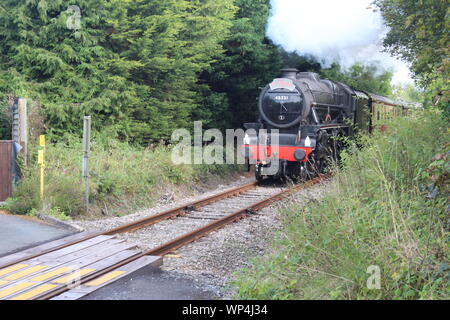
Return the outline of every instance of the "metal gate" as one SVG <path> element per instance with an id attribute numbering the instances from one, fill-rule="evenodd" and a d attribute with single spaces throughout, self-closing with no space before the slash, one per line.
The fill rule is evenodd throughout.
<path id="1" fill-rule="evenodd" d="M 13 141 L 0 141 L 0 202 L 6 200 L 7 198 L 12 196 L 12 181 L 13 173 L 12 175 L 13 167 L 12 169 L 13 151 Z"/>

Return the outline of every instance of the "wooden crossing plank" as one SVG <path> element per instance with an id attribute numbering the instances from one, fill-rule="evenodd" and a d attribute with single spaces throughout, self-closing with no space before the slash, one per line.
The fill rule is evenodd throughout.
<path id="1" fill-rule="evenodd" d="M 123 241 L 115 239 L 108 239 L 108 240 L 93 244 L 84 248 L 72 249 L 68 247 L 62 250 L 68 250 L 59 252 L 59 250 L 51 253 L 53 255 L 45 255 L 41 257 L 37 257 L 32 259 L 28 261 L 24 261 L 24 263 L 32 264 L 33 263 L 46 263 L 56 265 L 74 260 L 93 253 L 101 251 L 108 248 L 112 245 L 116 245 L 122 243 Z"/>
<path id="2" fill-rule="evenodd" d="M 82 265 L 84 266 L 78 270 L 89 269 L 97 271 L 106 268 L 119 262 L 127 259 L 131 257 L 140 253 L 140 251 L 134 250 L 124 250 L 126 251 L 119 252 L 102 259 L 99 259 L 93 263 Z M 59 283 L 68 284 L 64 280 L 65 277 L 61 277 L 50 281 L 53 283 Z M 91 273 L 85 273 L 84 275 L 80 275 L 83 276 Z M 74 279 L 72 279 L 66 279 L 70 281 Z"/>
<path id="3" fill-rule="evenodd" d="M 162 262 L 162 258 L 159 256 L 144 256 L 142 257 L 100 277 L 83 285 L 74 288 L 62 294 L 51 299 L 52 300 L 76 300 L 81 298 L 91 293 L 120 279 L 133 273 L 142 268 L 151 266 L 156 267 L 160 266 Z"/>
<path id="4" fill-rule="evenodd" d="M 86 266 L 91 265 L 95 263 L 103 260 L 109 257 L 117 254 L 123 251 L 132 251 L 136 253 L 140 251 L 134 250 L 135 246 L 131 244 L 119 243 L 105 248 L 105 250 L 95 252 L 83 257 L 73 261 L 70 261 L 67 265 L 71 266 L 77 269 L 83 268 Z"/>
<path id="5" fill-rule="evenodd" d="M 45 259 L 54 259 L 61 256 L 87 248 L 97 244 L 108 240 L 112 238 L 114 238 L 114 236 L 112 236 L 100 235 L 85 241 L 83 241 L 73 245 L 39 256 L 29 260 L 37 261 Z"/>
<path id="6" fill-rule="evenodd" d="M 56 277 L 69 272 L 73 271 L 73 268 L 66 266 L 64 267 L 59 267 L 55 269 L 39 275 L 31 279 L 30 280 L 34 282 L 42 282 Z"/>
<path id="7" fill-rule="evenodd" d="M 31 248 L 8 255 L 0 257 L 0 270 L 11 264 L 16 264 L 24 259 L 29 260 L 31 256 L 44 252 L 44 251 L 60 247 L 72 242 L 80 240 L 86 237 L 92 236 L 96 233 L 90 232 L 82 232 L 73 235 L 39 245 Z"/>
<path id="8" fill-rule="evenodd" d="M 134 256 L 140 252 L 136 250 L 125 250 L 107 258 L 93 264 L 86 266 L 86 268 L 99 270 L 98 267 L 102 267 L 105 268 L 120 262 Z M 0 299 L 11 299 L 17 296 L 22 294 L 26 294 L 28 291 L 33 290 L 46 283 L 33 283 L 33 286 L 28 286 L 21 290 L 16 290 L 12 293 Z M 66 286 L 66 284 L 59 284 L 57 280 L 60 278 L 58 278 L 51 281 L 45 282 L 49 284 L 56 285 L 53 289 L 57 289 L 62 288 Z M 18 285 L 17 283 L 4 288 L 0 289 L 0 295 L 2 292 L 2 290 L 6 290 Z M 31 281 L 28 281 L 24 283 L 31 283 Z M 33 296 L 33 298 L 37 298 L 39 296 Z M 72 283 L 67 284 L 71 285 Z"/>
<path id="9" fill-rule="evenodd" d="M 92 273 L 98 270 L 91 268 L 84 268 L 82 269 L 78 269 L 77 271 L 70 274 L 66 276 L 53 280 L 53 283 L 58 284 L 69 284 L 74 282 L 80 279 L 84 276 Z"/>
<path id="10" fill-rule="evenodd" d="M 17 282 L 13 283 L 9 283 L 6 287 L 0 288 L 0 300 L 9 299 L 13 298 L 19 295 L 25 294 L 29 291 L 34 290 L 41 286 L 45 284 L 49 284 L 56 285 L 52 290 L 61 288 L 66 286 L 66 284 L 61 284 L 51 281 L 56 279 L 49 279 L 44 282 L 35 282 L 25 279 L 25 281 Z M 107 258 L 90 265 L 86 268 L 92 268 L 92 266 L 110 266 L 136 255 L 140 253 L 139 251 L 135 250 L 126 250 L 115 254 Z M 67 284 L 72 286 L 72 283 Z"/>
<path id="11" fill-rule="evenodd" d="M 36 296 L 40 295 L 49 291 L 57 287 L 57 285 L 51 284 L 45 284 L 34 288 L 34 289 L 28 291 L 19 295 L 14 296 L 11 300 L 26 300 L 31 299 Z"/>
<path id="12" fill-rule="evenodd" d="M 62 256 L 67 255 L 69 261 L 75 259 L 87 252 L 82 250 L 83 247 L 87 248 L 91 247 L 96 244 L 104 242 L 111 238 L 111 236 L 99 236 L 72 246 L 55 251 L 44 255 L 40 257 L 29 259 L 31 260 L 26 260 L 21 263 L 17 265 L 13 265 L 3 269 L 0 269 L 0 279 L 2 274 L 10 274 L 10 269 L 14 269 L 20 266 L 25 265 L 36 265 L 40 264 L 45 265 L 51 263 L 51 268 L 59 263 L 52 263 L 52 257 L 56 258 Z M 81 251 L 76 252 L 78 248 Z"/>
<path id="13" fill-rule="evenodd" d="M 71 291 L 70 286 L 76 285 L 76 281 L 89 280 L 85 285 L 78 286 L 78 291 L 66 293 L 65 297 L 75 297 L 81 294 L 85 295 L 99 288 L 109 284 L 135 271 L 149 265 L 160 266 L 162 262 L 162 257 L 141 256 L 141 251 L 134 250 L 136 245 L 127 244 L 111 235 L 97 235 L 97 233 L 81 233 L 50 242 L 0 258 L 0 299 L 16 299 L 20 300 L 37 299 L 55 290 L 60 290 L 66 287 Z M 111 269 L 115 265 L 129 260 L 134 257 L 139 258 L 119 268 Z M 109 272 L 96 277 L 96 273 L 102 273 L 102 269 Z"/>
<path id="14" fill-rule="evenodd" d="M 0 299 L 2 299 L 6 297 L 14 294 L 24 290 L 34 285 L 34 283 L 30 282 L 22 282 L 24 283 L 20 283 L 13 286 L 10 286 L 2 290 L 0 290 Z"/>
<path id="15" fill-rule="evenodd" d="M 127 271 L 121 270 L 114 270 L 87 283 L 86 282 L 86 286 L 95 287 L 99 287 L 115 279 L 117 279 L 121 276 L 127 273 Z"/>
<path id="16" fill-rule="evenodd" d="M 42 265 L 36 265 L 17 272 L 15 272 L 5 277 L 4 280 L 10 281 L 17 280 L 21 280 L 25 278 L 27 276 L 33 275 L 43 270 L 48 269 L 48 266 Z"/>
<path id="17" fill-rule="evenodd" d="M 133 249 L 135 246 L 131 244 L 125 244 L 121 242 L 117 243 L 118 240 L 111 239 L 111 240 L 102 243 L 102 247 L 94 251 L 90 250 L 85 252 L 87 254 L 80 254 L 77 252 L 66 256 L 66 259 L 56 262 L 49 261 L 44 265 L 49 266 L 39 274 L 33 274 L 17 278 L 16 281 L 24 281 L 45 282 L 44 280 L 48 281 L 58 277 L 58 274 L 53 274 L 56 270 L 60 270 L 62 268 L 70 268 L 70 271 L 75 271 L 82 268 L 87 265 L 92 264 L 103 259 L 116 254 L 122 251 Z M 35 280 L 33 279 L 50 273 L 50 277 L 44 278 L 41 280 Z M 0 287 L 13 284 L 9 280 L 8 282 L 0 285 Z M 1 279 L 5 281 L 9 279 Z M 90 249 L 89 247 L 84 250 Z M 106 244 L 112 242 L 108 245 Z"/>
<path id="18" fill-rule="evenodd" d="M 17 271 L 21 269 L 24 269 L 25 267 L 29 267 L 29 264 L 17 264 L 0 270 L 0 277 L 2 277 L 13 272 Z"/>
<path id="19" fill-rule="evenodd" d="M 15 260 L 16 259 L 21 259 L 30 255 L 38 254 L 46 250 L 57 248 L 65 244 L 80 240 L 88 236 L 96 234 L 92 232 L 81 232 L 59 239 L 41 244 L 42 245 L 35 246 L 24 250 L 0 257 L 0 266 Z"/>
<path id="20" fill-rule="evenodd" d="M 122 252 L 118 252 L 120 253 L 111 256 L 105 259 L 100 260 L 95 263 L 85 266 L 88 268 L 92 268 L 98 270 L 102 270 L 107 268 L 113 265 L 125 260 L 130 257 L 132 257 L 127 254 Z M 140 251 L 135 251 L 135 253 L 139 252 Z"/>

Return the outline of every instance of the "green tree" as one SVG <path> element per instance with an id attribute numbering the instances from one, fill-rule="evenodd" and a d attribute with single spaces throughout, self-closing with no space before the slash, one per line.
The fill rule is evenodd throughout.
<path id="1" fill-rule="evenodd" d="M 348 69 L 342 69 L 340 65 L 334 62 L 330 68 L 321 70 L 320 73 L 322 77 L 341 82 L 360 90 L 364 90 L 373 93 L 385 96 L 392 96 L 391 80 L 393 75 L 391 71 L 382 71 L 380 67 L 375 64 L 366 65 L 361 63 L 357 63 L 353 65 Z"/>
<path id="2" fill-rule="evenodd" d="M 449 15 L 450 11 L 448 0 L 374 0 L 375 7 L 379 8 L 389 30 L 383 44 L 388 51 L 411 63 L 413 72 L 421 85 L 429 89 L 431 96 L 426 98 L 434 104 L 439 105 L 447 110 L 450 97 L 449 80 L 450 61 L 449 57 L 450 53 L 449 45 L 450 23 Z"/>
<path id="3" fill-rule="evenodd" d="M 413 84 L 407 84 L 403 85 L 399 84 L 393 86 L 393 95 L 398 98 L 408 102 L 420 102 L 424 101 L 424 92 L 420 90 Z"/>
<path id="4" fill-rule="evenodd" d="M 227 36 L 235 10 L 231 0 L 159 1 L 142 0 L 133 2 L 122 8 L 122 13 L 114 15 L 116 20 L 110 21 L 114 31 L 106 41 L 118 53 L 123 61 L 137 62 L 138 66 L 129 70 L 129 75 L 137 86 L 141 97 L 140 105 L 133 109 L 131 115 L 133 122 L 130 131 L 132 136 L 142 136 L 168 138 L 174 128 L 191 126 L 191 116 L 200 106 L 198 74 L 209 67 L 220 55 L 223 51 L 221 43 Z M 110 4 L 112 8 L 119 6 L 123 2 L 119 0 Z"/>
<path id="5" fill-rule="evenodd" d="M 448 56 L 450 52 L 448 47 L 449 41 L 449 18 L 450 8 L 447 0 L 418 0 L 414 1 L 404 0 L 376 0 L 375 4 L 380 9 L 386 24 L 390 29 L 383 43 L 389 51 L 412 63 L 412 69 L 417 74 L 428 73 L 432 73 L 441 68 L 448 62 Z"/>
<path id="6" fill-rule="evenodd" d="M 9 107 L 5 100 L 4 102 L 0 102 L 0 140 L 9 140 L 11 139 L 12 129 L 11 124 L 12 126 L 12 119 L 9 111 Z"/>
<path id="7" fill-rule="evenodd" d="M 279 49 L 267 39 L 265 30 L 270 11 L 270 0 L 237 0 L 236 5 L 239 9 L 233 22 L 230 36 L 223 44 L 225 51 L 223 57 L 202 75 L 203 83 L 208 85 L 204 92 L 205 98 L 204 109 L 199 112 L 211 115 L 209 125 L 221 128 L 232 127 L 241 127 L 244 122 L 254 122 L 257 117 L 257 105 L 256 100 L 259 94 L 259 87 L 263 86 L 274 77 L 277 76 L 282 65 Z"/>
<path id="8" fill-rule="evenodd" d="M 173 128 L 189 125 L 192 111 L 198 106 L 198 74 L 209 67 L 222 52 L 221 44 L 226 38 L 236 9 L 232 0 L 171 0 L 163 1 L 141 0 L 81 0 L 73 1 L 51 0 L 4 0 L 0 8 L 0 92 L 33 97 L 41 102 L 48 130 L 59 135 L 69 132 L 80 132 L 82 115 L 89 114 L 94 116 L 94 126 L 98 131 L 106 126 L 114 127 L 122 138 L 128 137 L 140 143 L 169 138 Z M 67 21 L 73 18 L 75 12 L 66 10 L 70 4 L 76 5 L 82 10 L 79 28 L 70 28 Z"/>
<path id="9" fill-rule="evenodd" d="M 74 119 L 79 119 L 84 114 L 96 113 L 99 121 L 104 125 L 112 124 L 115 117 L 122 118 L 119 105 L 109 105 L 105 102 L 113 97 L 118 97 L 121 89 L 119 81 L 110 76 L 108 64 L 114 60 L 114 54 L 101 46 L 102 33 L 100 28 L 107 14 L 98 1 L 79 1 L 78 4 L 84 9 L 81 29 L 77 30 L 67 28 L 67 20 L 71 17 L 71 13 L 67 11 L 68 5 L 61 1 L 21 1 L 7 0 L 2 3 L 0 14 L 2 25 L 0 29 L 0 83 L 2 92 L 31 97 L 41 101 L 44 106 L 43 112 L 50 127 L 57 132 L 66 131 L 70 132 L 80 128 Z"/>

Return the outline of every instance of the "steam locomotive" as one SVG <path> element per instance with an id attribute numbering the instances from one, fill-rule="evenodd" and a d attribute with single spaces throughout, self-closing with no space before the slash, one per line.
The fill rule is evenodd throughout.
<path id="1" fill-rule="evenodd" d="M 286 177 L 306 179 L 324 171 L 330 160 L 339 158 L 339 154 L 344 146 L 343 137 L 353 137 L 358 130 L 369 132 L 375 128 L 380 127 L 385 119 L 396 117 L 408 112 L 408 107 L 385 97 L 355 89 L 343 83 L 320 78 L 318 74 L 310 72 L 300 72 L 296 69 L 283 69 L 281 77 L 275 79 L 261 90 L 258 102 L 259 116 L 258 122 L 243 124 L 247 130 L 242 147 L 247 162 L 255 164 L 255 175 L 257 180 L 261 180 L 267 177 L 277 178 Z"/>

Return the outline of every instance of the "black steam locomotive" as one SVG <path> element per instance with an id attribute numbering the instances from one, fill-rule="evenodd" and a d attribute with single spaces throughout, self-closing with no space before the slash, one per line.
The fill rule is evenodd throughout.
<path id="1" fill-rule="evenodd" d="M 327 164 L 331 159 L 338 159 L 340 151 L 343 147 L 342 137 L 352 137 L 357 130 L 370 131 L 382 125 L 383 120 L 401 115 L 407 112 L 407 107 L 381 96 L 354 89 L 347 85 L 336 81 L 321 79 L 318 74 L 310 72 L 299 72 L 295 69 L 283 69 L 281 78 L 275 79 L 262 90 L 259 98 L 258 105 L 260 117 L 257 123 L 247 123 L 243 126 L 252 134 L 246 134 L 242 148 L 249 163 L 255 164 L 255 173 L 257 180 L 261 180 L 266 176 L 271 176 L 275 178 L 286 177 L 293 177 L 308 178 L 324 171 Z"/>

